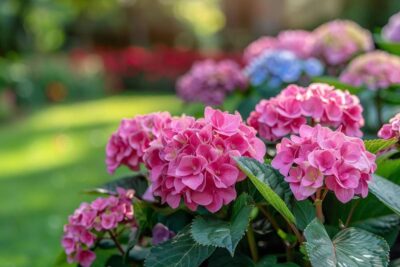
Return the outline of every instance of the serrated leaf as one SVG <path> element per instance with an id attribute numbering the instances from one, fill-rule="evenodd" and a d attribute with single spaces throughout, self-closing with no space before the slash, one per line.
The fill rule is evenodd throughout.
<path id="1" fill-rule="evenodd" d="M 367 150 L 372 153 L 375 154 L 378 152 L 386 149 L 389 148 L 398 142 L 398 139 L 396 138 L 392 138 L 387 140 L 383 139 L 379 139 L 365 140 L 364 143 Z"/>
<path id="2" fill-rule="evenodd" d="M 172 239 L 152 248 L 147 258 L 146 258 L 144 266 L 147 267 L 195 267 L 200 266 L 202 262 L 206 260 L 215 250 L 215 247 L 209 246 L 204 246 L 197 243 L 191 236 L 190 231 L 190 227 L 188 226 L 179 233 Z"/>
<path id="3" fill-rule="evenodd" d="M 385 239 L 391 247 L 396 240 L 397 236 L 399 232 L 400 221 L 400 217 L 396 214 L 391 214 L 389 215 L 381 216 L 367 219 L 362 221 L 358 221 L 351 224 L 351 226 L 357 227 L 385 238 Z"/>
<path id="4" fill-rule="evenodd" d="M 315 218 L 316 218 L 316 213 L 314 205 L 308 200 L 303 200 L 305 201 L 297 201 L 294 203 L 292 211 L 295 216 L 296 220 L 296 225 L 300 230 L 304 230 L 311 221 Z"/>
<path id="5" fill-rule="evenodd" d="M 243 194 L 237 199 L 233 207 L 232 217 L 230 222 L 210 217 L 200 217 L 195 218 L 192 225 L 191 232 L 193 239 L 200 244 L 209 246 L 222 247 L 227 249 L 233 257 L 237 245 L 244 235 L 250 220 L 250 218 L 252 207 L 247 201 L 248 195 Z"/>
<path id="6" fill-rule="evenodd" d="M 399 186 L 384 178 L 377 175 L 373 175 L 373 180 L 369 184 L 369 191 L 373 194 L 385 205 L 396 213 L 400 215 L 400 186 Z"/>
<path id="7" fill-rule="evenodd" d="M 389 259 L 389 247 L 385 240 L 382 238 L 364 230 L 351 227 L 341 231 L 335 236 L 333 240 L 330 239 L 324 227 L 318 219 L 314 219 L 306 228 L 304 232 L 307 241 L 306 244 L 307 253 L 312 265 L 315 267 L 320 266 L 332 267 L 341 266 L 366 267 L 387 266 Z"/>
<path id="8" fill-rule="evenodd" d="M 136 174 L 138 175 L 133 175 L 125 176 L 116 180 L 109 182 L 98 187 L 93 189 L 88 190 L 84 191 L 87 193 L 96 194 L 114 194 L 116 193 L 116 189 L 119 187 L 126 189 L 131 189 L 135 190 L 135 196 L 141 198 L 145 192 L 148 186 L 148 183 L 146 177 L 140 174 Z"/>
<path id="9" fill-rule="evenodd" d="M 288 222 L 296 224 L 295 218 L 283 200 L 279 196 L 271 187 L 268 182 L 272 180 L 277 180 L 277 178 L 272 178 L 278 174 L 271 166 L 263 164 L 253 159 L 245 157 L 241 157 L 236 159 L 239 167 L 249 178 L 267 202 L 273 206 Z"/>

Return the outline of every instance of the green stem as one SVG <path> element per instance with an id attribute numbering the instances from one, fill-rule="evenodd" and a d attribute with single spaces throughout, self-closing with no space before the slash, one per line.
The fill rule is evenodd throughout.
<path id="1" fill-rule="evenodd" d="M 314 202 L 315 205 L 317 218 L 319 219 L 321 223 L 324 223 L 324 217 L 323 213 L 322 204 L 323 200 L 321 198 L 321 189 L 319 189 L 316 194 L 316 198 Z"/>
<path id="2" fill-rule="evenodd" d="M 354 212 L 360 201 L 360 199 L 357 199 L 353 204 L 349 213 L 347 219 L 345 223 L 345 227 L 346 229 L 349 225 L 351 221 L 352 215 L 353 217 Z"/>
<path id="3" fill-rule="evenodd" d="M 125 252 L 122 247 L 120 243 L 118 241 L 116 237 L 111 230 L 107 231 L 109 232 L 111 238 L 114 242 L 117 248 L 120 252 L 123 257 L 125 253 Z"/>
<path id="4" fill-rule="evenodd" d="M 251 223 L 249 223 L 246 235 L 247 235 L 248 242 L 252 258 L 254 262 L 258 262 L 259 259 L 257 246 L 256 243 L 253 229 Z"/>

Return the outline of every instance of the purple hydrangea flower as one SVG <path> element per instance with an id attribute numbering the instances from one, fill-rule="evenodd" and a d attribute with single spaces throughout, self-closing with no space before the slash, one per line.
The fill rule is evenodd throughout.
<path id="1" fill-rule="evenodd" d="M 174 237 L 175 235 L 175 233 L 171 231 L 164 225 L 160 223 L 158 223 L 153 227 L 152 234 L 152 243 L 153 245 L 157 245 L 162 243 Z"/>
<path id="2" fill-rule="evenodd" d="M 206 60 L 194 64 L 190 71 L 179 79 L 177 83 L 177 94 L 186 102 L 200 102 L 209 105 L 221 105 L 228 94 L 232 93 L 235 89 L 243 90 L 247 90 L 247 81 L 238 64 L 231 60 L 225 60 L 218 62 L 211 60 Z"/>
<path id="3" fill-rule="evenodd" d="M 400 12 L 399 12 L 395 14 L 389 19 L 389 20 L 388 24 L 383 27 L 382 32 L 383 38 L 389 41 L 394 42 L 400 42 Z"/>

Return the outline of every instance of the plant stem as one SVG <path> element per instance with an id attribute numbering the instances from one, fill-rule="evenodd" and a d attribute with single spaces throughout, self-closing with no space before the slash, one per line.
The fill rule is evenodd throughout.
<path id="1" fill-rule="evenodd" d="M 116 246 L 120 252 L 122 256 L 126 253 L 125 252 L 122 247 L 120 243 L 118 241 L 116 237 L 111 230 L 107 231 L 109 232 L 111 238 L 114 242 Z"/>
<path id="2" fill-rule="evenodd" d="M 360 199 L 357 199 L 353 204 L 350 211 L 349 212 L 347 219 L 345 223 L 345 227 L 346 229 L 349 225 L 351 221 L 352 215 L 353 217 L 354 212 L 360 201 Z"/>
<path id="3" fill-rule="evenodd" d="M 280 228 L 278 224 L 271 214 L 270 215 L 269 211 L 262 206 L 261 205 L 257 205 L 257 207 L 263 214 L 271 224 L 275 231 L 281 230 L 280 229 Z"/>
<path id="4" fill-rule="evenodd" d="M 316 198 L 314 202 L 314 206 L 315 204 L 317 218 L 319 219 L 321 223 L 324 223 L 324 217 L 322 208 L 322 204 L 323 200 L 321 198 L 321 189 L 318 189 L 317 193 L 316 191 Z"/>
<path id="5" fill-rule="evenodd" d="M 278 224 L 271 214 L 270 215 L 269 211 L 262 206 L 260 205 L 256 205 L 263 214 L 270 222 L 275 231 L 281 230 Z M 289 227 L 290 227 L 296 236 L 296 239 L 297 237 L 299 243 L 301 243 L 303 242 L 303 238 L 302 236 L 298 230 L 292 223 L 288 222 Z"/>
<path id="6" fill-rule="evenodd" d="M 300 244 L 304 241 L 303 237 L 296 227 L 296 226 L 289 222 L 288 223 L 288 224 L 291 229 L 294 233 L 297 239 Z"/>
<path id="7" fill-rule="evenodd" d="M 259 258 L 258 253 L 258 251 L 256 243 L 253 229 L 251 223 L 249 223 L 246 235 L 247 235 L 248 242 L 252 258 L 254 262 L 257 262 Z"/>

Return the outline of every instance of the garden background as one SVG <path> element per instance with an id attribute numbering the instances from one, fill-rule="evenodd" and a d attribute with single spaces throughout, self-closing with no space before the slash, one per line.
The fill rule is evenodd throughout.
<path id="1" fill-rule="evenodd" d="M 60 252 L 60 237 L 67 217 L 81 201 L 92 199 L 82 191 L 110 180 L 104 161 L 105 147 L 108 138 L 122 118 L 154 111 L 166 110 L 172 113 L 191 112 L 174 94 L 175 79 L 188 70 L 194 61 L 208 57 L 240 60 L 240 51 L 251 41 L 262 35 L 274 35 L 284 29 L 313 29 L 322 23 L 337 18 L 351 19 L 373 32 L 386 24 L 389 17 L 400 9 L 400 2 L 395 0 L 229 0 L 1 0 L 0 4 L 0 262 L 0 266 L 51 266 Z M 113 176 L 117 177 L 128 170 L 122 168 Z"/>

